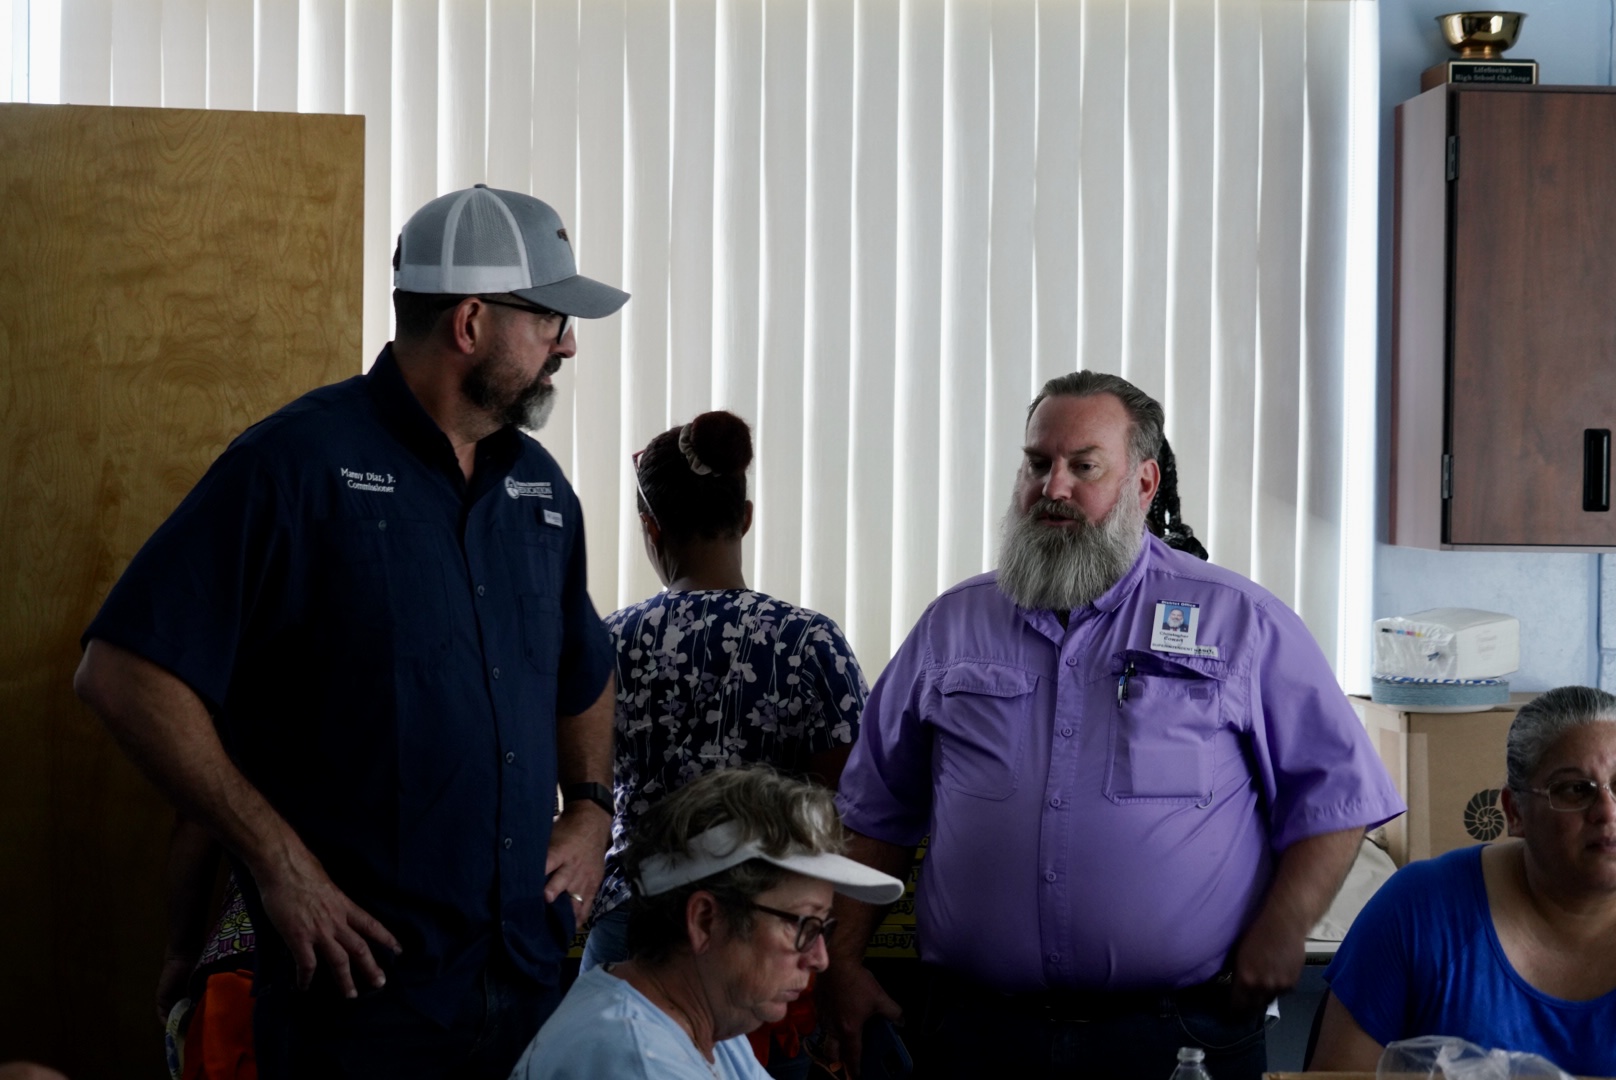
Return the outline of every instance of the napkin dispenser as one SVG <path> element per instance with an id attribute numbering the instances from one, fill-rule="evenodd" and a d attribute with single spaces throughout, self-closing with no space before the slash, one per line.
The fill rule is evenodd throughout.
<path id="1" fill-rule="evenodd" d="M 1519 621 L 1514 616 L 1468 608 L 1436 608 L 1408 615 L 1377 620 L 1374 625 L 1374 675 L 1384 678 L 1447 679 L 1495 679 L 1519 668 Z"/>

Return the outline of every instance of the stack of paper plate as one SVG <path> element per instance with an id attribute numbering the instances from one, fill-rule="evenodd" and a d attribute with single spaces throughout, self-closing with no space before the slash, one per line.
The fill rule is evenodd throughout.
<path id="1" fill-rule="evenodd" d="M 1507 679 L 1432 679 L 1374 676 L 1372 682 L 1372 701 L 1415 712 L 1452 712 L 1477 711 L 1508 703 L 1509 691 Z"/>

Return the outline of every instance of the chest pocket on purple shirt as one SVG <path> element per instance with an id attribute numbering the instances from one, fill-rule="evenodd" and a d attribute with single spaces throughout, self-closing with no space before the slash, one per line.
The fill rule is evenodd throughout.
<path id="1" fill-rule="evenodd" d="M 950 790 L 996 801 L 1008 797 L 1017 787 L 1026 732 L 1032 721 L 1030 713 L 1037 676 L 1021 669 L 992 663 L 957 663 L 944 672 L 937 686 L 942 699 L 938 715 L 932 718 L 941 754 L 941 783 Z"/>
<path id="2" fill-rule="evenodd" d="M 1110 684 L 1114 689 L 1127 671 L 1126 694 L 1115 693 L 1112 711 L 1110 754 L 1105 776 L 1104 794 L 1114 802 L 1161 801 L 1207 805 L 1212 798 L 1215 755 L 1214 739 L 1221 727 L 1221 684 L 1216 676 L 1153 653 L 1131 650 L 1114 657 Z"/>

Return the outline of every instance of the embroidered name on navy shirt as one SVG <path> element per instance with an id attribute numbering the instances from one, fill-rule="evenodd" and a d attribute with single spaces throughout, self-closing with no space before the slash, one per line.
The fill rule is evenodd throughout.
<path id="1" fill-rule="evenodd" d="M 392 474 L 355 470 L 340 466 L 339 473 L 348 488 L 358 490 L 385 493 L 393 493 L 395 489 L 394 484 L 395 479 Z"/>

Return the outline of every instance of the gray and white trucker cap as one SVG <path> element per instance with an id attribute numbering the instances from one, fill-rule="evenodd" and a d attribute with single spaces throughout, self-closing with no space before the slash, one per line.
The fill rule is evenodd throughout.
<path id="1" fill-rule="evenodd" d="M 534 196 L 479 185 L 444 195 L 425 204 L 404 224 L 394 256 L 394 287 L 410 293 L 464 295 L 509 293 L 559 313 L 584 318 L 602 318 L 620 309 L 630 294 L 578 274 L 569 236 L 555 210 Z"/>

